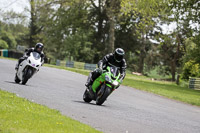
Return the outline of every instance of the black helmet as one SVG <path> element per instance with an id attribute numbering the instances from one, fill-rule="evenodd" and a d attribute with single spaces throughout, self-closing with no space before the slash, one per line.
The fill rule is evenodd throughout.
<path id="1" fill-rule="evenodd" d="M 38 52 L 42 52 L 43 51 L 43 47 L 44 47 L 42 43 L 37 43 L 35 46 L 35 50 Z"/>
<path id="2" fill-rule="evenodd" d="M 121 62 L 124 57 L 125 53 L 123 49 L 121 48 L 117 48 L 114 53 L 114 58 L 117 62 Z"/>

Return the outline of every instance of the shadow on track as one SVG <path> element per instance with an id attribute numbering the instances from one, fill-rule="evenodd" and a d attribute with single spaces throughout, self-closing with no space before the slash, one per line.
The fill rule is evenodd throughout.
<path id="1" fill-rule="evenodd" d="M 33 87 L 30 85 L 26 85 L 28 84 L 22 85 L 21 83 L 17 83 L 13 81 L 14 82 L 10 81 L 4 81 L 4 82 L 12 84 L 18 84 L 24 86 L 28 86 Z"/>
<path id="2" fill-rule="evenodd" d="M 93 105 L 99 106 L 106 107 L 106 105 L 97 105 L 94 103 L 89 103 L 82 101 L 77 101 L 73 100 L 73 102 L 80 103 L 84 104 Z"/>

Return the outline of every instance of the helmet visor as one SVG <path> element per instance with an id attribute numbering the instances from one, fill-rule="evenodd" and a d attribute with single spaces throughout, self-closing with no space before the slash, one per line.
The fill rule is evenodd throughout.
<path id="1" fill-rule="evenodd" d="M 123 55 L 115 54 L 115 59 L 117 62 L 121 62 L 123 58 Z"/>
<path id="2" fill-rule="evenodd" d="M 42 50 L 43 49 L 39 47 L 35 50 L 38 52 L 41 52 Z"/>

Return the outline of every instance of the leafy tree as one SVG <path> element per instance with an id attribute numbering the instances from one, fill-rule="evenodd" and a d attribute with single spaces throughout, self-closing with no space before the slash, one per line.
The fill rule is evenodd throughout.
<path id="1" fill-rule="evenodd" d="M 7 41 L 6 43 L 5 41 L 0 39 L 0 49 L 7 49 L 8 47 Z"/>
<path id="2" fill-rule="evenodd" d="M 49 6 L 47 2 L 49 1 L 47 0 L 30 0 L 30 15 L 31 15 L 29 27 L 30 31 L 29 36 L 29 47 L 30 47 L 34 46 L 37 42 L 42 42 L 43 40 L 42 36 L 40 35 L 42 34 L 40 34 L 43 29 L 46 18 L 48 18 L 48 15 L 50 15 L 48 12 Z"/>
<path id="3" fill-rule="evenodd" d="M 92 38 L 90 31 L 92 32 L 93 30 L 91 25 L 90 27 L 90 22 L 87 17 L 88 17 L 88 8 L 89 8 L 88 4 L 83 1 L 70 1 L 72 2 L 64 1 L 57 1 L 56 3 L 52 2 L 50 8 L 51 14 L 47 19 L 45 26 L 42 32 L 45 36 L 44 43 L 49 45 L 46 48 L 46 50 L 50 56 L 54 56 L 59 59 L 63 59 L 67 56 L 71 56 L 75 58 L 77 60 L 89 60 L 84 56 L 79 56 L 80 58 L 77 57 L 77 53 L 82 54 L 89 49 L 90 49 L 91 45 L 90 38 Z M 80 51 L 79 52 L 79 47 L 83 47 L 84 51 Z M 56 9 L 52 8 L 54 7 L 59 7 Z M 89 46 L 88 43 L 86 42 L 89 42 Z M 91 58 L 90 63 L 92 60 Z"/>
<path id="4" fill-rule="evenodd" d="M 183 46 L 184 55 L 182 59 L 182 66 L 183 70 L 182 77 L 188 79 L 188 76 L 194 76 L 194 73 L 189 73 L 187 72 L 190 65 L 190 69 L 193 69 L 194 67 L 194 66 L 198 66 L 199 62 L 200 55 L 198 51 L 200 50 L 199 42 L 200 40 L 199 38 L 200 34 L 199 30 L 200 26 L 196 23 L 199 23 L 199 4 L 200 4 L 198 0 L 189 1 L 185 0 L 175 0 L 169 2 L 170 4 L 168 5 L 172 8 L 172 12 L 174 15 L 175 21 L 176 21 L 178 26 L 177 28 L 179 32 L 180 36 L 181 44 L 182 42 Z M 198 68 L 199 67 L 195 67 L 196 68 Z"/>
<path id="5" fill-rule="evenodd" d="M 159 19 L 160 16 L 164 16 L 166 14 L 164 14 L 167 8 L 166 7 L 164 2 L 159 0 L 140 0 L 136 1 L 132 0 L 123 0 L 121 4 L 122 8 L 121 7 L 121 12 L 122 12 L 127 16 L 134 16 L 135 19 L 136 17 L 135 24 L 134 34 L 139 44 L 140 44 L 137 50 L 137 54 L 139 59 L 138 64 L 138 72 L 143 73 L 144 66 L 145 62 L 145 58 L 149 57 L 147 56 L 148 52 L 154 44 L 149 41 L 149 39 L 154 38 L 155 34 L 153 32 L 156 25 L 156 21 L 155 20 Z"/>
<path id="6" fill-rule="evenodd" d="M 7 47 L 4 42 L 4 47 L 5 45 L 7 49 L 12 49 L 16 48 L 16 45 L 26 45 L 27 43 L 24 38 L 24 34 L 25 36 L 28 30 L 28 29 L 25 25 L 25 16 L 21 13 L 16 13 L 12 11 L 8 11 L 10 12 L 4 12 L 2 15 L 2 19 L 0 23 L 0 38 L 5 41 L 8 46 Z"/>
<path id="7" fill-rule="evenodd" d="M 95 50 L 94 57 L 94 62 L 97 62 L 102 56 L 108 52 L 108 48 L 107 44 L 108 40 L 108 33 L 109 29 L 108 18 L 106 12 L 106 0 L 98 0 L 98 3 L 93 0 L 88 0 L 89 4 L 88 15 L 88 20 L 91 20 L 88 23 L 93 27 L 96 32 L 93 32 L 92 40 L 93 39 L 92 49 Z"/>
<path id="8" fill-rule="evenodd" d="M 186 50 L 185 54 L 182 58 L 183 65 L 182 76 L 183 79 L 189 79 L 190 75 L 192 77 L 199 77 L 200 75 L 200 69 L 199 64 L 200 66 L 200 61 L 199 57 L 200 57 L 199 51 L 200 49 L 197 44 L 194 43 L 194 38 L 189 38 L 185 40 L 185 52 Z"/>
<path id="9" fill-rule="evenodd" d="M 89 40 L 89 36 L 90 38 L 91 33 L 90 31 L 86 32 L 82 31 L 77 32 L 75 35 L 73 35 L 69 36 L 64 42 L 65 42 L 65 45 L 67 53 L 66 53 L 68 56 L 73 55 L 73 56 L 76 61 L 89 62 L 92 60 L 93 60 L 94 52 L 91 48 L 92 43 Z"/>
<path id="10" fill-rule="evenodd" d="M 0 37 L 2 41 L 3 39 L 2 44 L 2 46 L 6 47 L 11 49 L 16 47 L 16 43 L 15 39 L 11 33 L 4 31 L 2 31 Z"/>
<path id="11" fill-rule="evenodd" d="M 2 18 L 1 20 L 2 22 L 7 24 L 10 25 L 10 24 L 15 25 L 20 25 L 18 24 L 23 25 L 27 25 L 27 19 L 26 15 L 25 15 L 22 13 L 17 13 L 12 10 L 10 11 L 9 11 L 4 12 L 3 10 L 1 14 L 0 14 Z"/>
<path id="12" fill-rule="evenodd" d="M 125 56 L 127 63 L 129 67 L 132 71 L 138 71 L 139 67 L 138 66 L 139 63 L 138 50 L 140 47 L 141 43 L 139 42 L 137 37 L 135 33 L 136 27 L 136 19 L 138 18 L 134 18 L 134 15 L 132 14 L 129 16 L 127 16 L 123 15 L 119 17 L 116 23 L 115 36 L 115 47 L 120 47 L 124 49 L 126 53 Z"/>
<path id="13" fill-rule="evenodd" d="M 109 52 L 113 52 L 115 47 L 115 28 L 116 22 L 118 18 L 120 12 L 121 4 L 120 6 L 121 0 L 106 0 L 106 13 L 108 20 L 109 27 L 108 38 L 109 38 L 107 50 Z"/>
<path id="14" fill-rule="evenodd" d="M 166 66 L 165 73 L 170 72 L 172 76 L 172 81 L 175 81 L 175 78 L 177 70 L 177 66 L 181 65 L 180 64 L 180 59 L 182 55 L 181 47 L 182 45 L 179 40 L 178 34 L 177 36 L 176 33 L 171 33 L 173 34 L 165 35 L 163 36 L 163 40 L 164 39 L 160 46 L 160 50 L 159 53 L 162 58 L 161 62 L 161 66 Z"/>

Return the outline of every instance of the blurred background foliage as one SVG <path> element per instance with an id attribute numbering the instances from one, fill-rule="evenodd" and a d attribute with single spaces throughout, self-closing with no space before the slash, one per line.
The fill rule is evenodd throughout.
<path id="1" fill-rule="evenodd" d="M 196 0 L 191 1 L 185 0 L 117 0 L 113 1 L 109 0 L 29 0 L 30 9 L 25 9 L 23 13 L 18 13 L 13 11 L 5 12 L 1 11 L 0 28 L 0 49 L 16 49 L 17 45 L 32 47 L 38 42 L 43 42 L 45 46 L 44 50 L 47 57 L 54 63 L 56 59 L 63 60 L 72 60 L 90 63 L 96 63 L 106 54 L 114 51 L 115 48 L 120 47 L 124 49 L 126 53 L 125 57 L 130 71 L 138 72 L 147 75 L 156 75 L 160 78 L 170 77 L 171 81 L 176 81 L 176 75 L 180 74 L 182 79 L 187 79 L 191 76 L 200 77 L 200 45 L 199 41 L 200 37 L 199 30 L 199 13 L 200 3 Z M 166 25 L 170 25 L 168 31 L 166 31 Z M 28 13 L 28 18 L 24 13 Z"/>

